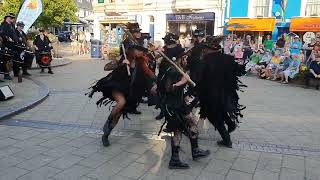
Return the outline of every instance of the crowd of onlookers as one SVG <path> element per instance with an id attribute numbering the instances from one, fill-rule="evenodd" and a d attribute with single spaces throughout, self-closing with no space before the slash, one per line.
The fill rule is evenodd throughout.
<path id="1" fill-rule="evenodd" d="M 299 78 L 304 78 L 306 86 L 309 86 L 309 81 L 312 79 L 316 80 L 316 88 L 319 89 L 320 79 L 320 33 L 316 33 L 316 37 L 311 39 L 309 43 L 303 41 L 298 35 L 292 33 L 288 35 L 284 34 L 275 41 L 271 40 L 271 35 L 267 35 L 263 41 L 259 44 L 249 35 L 247 35 L 243 38 L 239 37 L 236 35 L 229 35 L 224 42 L 224 53 L 234 56 L 235 60 L 241 64 L 244 64 L 247 73 L 255 73 L 262 79 L 266 79 L 276 81 L 278 81 L 283 84 L 288 84 L 292 79 Z"/>

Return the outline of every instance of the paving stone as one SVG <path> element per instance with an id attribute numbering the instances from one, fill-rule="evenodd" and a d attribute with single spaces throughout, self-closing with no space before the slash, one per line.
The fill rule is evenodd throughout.
<path id="1" fill-rule="evenodd" d="M 30 138 L 34 136 L 36 136 L 40 134 L 42 134 L 38 132 L 33 130 L 28 130 L 30 131 L 26 131 L 16 134 L 12 136 L 11 137 L 11 138 L 19 140 L 25 140 Z"/>
<path id="2" fill-rule="evenodd" d="M 260 158 L 257 167 L 257 169 L 264 170 L 272 172 L 280 172 L 280 170 L 282 166 L 282 155 L 274 154 L 269 154 L 263 153 Z"/>
<path id="3" fill-rule="evenodd" d="M 2 148 L 6 148 L 7 146 L 15 144 L 19 142 L 20 141 L 10 138 L 2 138 L 4 139 L 0 139 L 0 150 Z"/>
<path id="4" fill-rule="evenodd" d="M 17 165 L 16 166 L 23 169 L 30 170 L 30 171 L 38 169 L 43 166 L 49 163 L 54 160 L 56 159 L 48 156 L 40 155 L 38 155 L 31 159 L 24 161 L 21 163 Z"/>
<path id="5" fill-rule="evenodd" d="M 232 169 L 248 173 L 253 174 L 255 170 L 257 165 L 257 161 L 254 161 L 247 159 L 238 158 L 234 163 L 232 166 Z"/>
<path id="6" fill-rule="evenodd" d="M 86 175 L 87 176 L 91 178 L 97 179 L 100 180 L 104 180 L 108 179 L 113 176 L 117 174 L 123 167 L 118 166 L 108 162 L 100 166 L 91 172 Z"/>
<path id="7" fill-rule="evenodd" d="M 231 163 L 227 161 L 215 159 L 212 159 L 208 164 L 204 170 L 205 171 L 209 172 L 214 173 L 225 175 L 227 174 L 232 166 L 232 163 Z"/>
<path id="8" fill-rule="evenodd" d="M 205 171 L 201 172 L 200 176 L 198 176 L 196 180 L 223 180 L 225 179 L 225 175 L 218 174 L 209 172 L 203 172 Z"/>
<path id="9" fill-rule="evenodd" d="M 37 137 L 33 137 L 28 139 L 27 139 L 14 144 L 12 146 L 20 148 L 24 148 L 38 145 L 46 141 L 48 141 Z"/>
<path id="10" fill-rule="evenodd" d="M 0 171 L 9 167 L 14 166 L 17 164 L 18 164 L 24 161 L 24 159 L 18 157 L 12 156 L 7 156 L 9 157 L 2 158 L 0 161 Z"/>
<path id="11" fill-rule="evenodd" d="M 140 158 L 136 160 L 136 162 L 141 163 L 150 164 L 154 164 L 159 161 L 160 161 L 164 158 L 163 154 L 161 155 L 160 153 L 160 156 L 158 152 L 158 154 L 155 152 L 150 150 L 146 152 L 140 157 Z"/>
<path id="12" fill-rule="evenodd" d="M 65 170 L 60 173 L 59 173 L 53 177 L 54 179 L 59 180 L 77 180 L 81 177 L 85 175 L 89 172 L 93 170 L 90 168 L 78 165 L 75 165 L 70 168 Z"/>
<path id="13" fill-rule="evenodd" d="M 62 171 L 55 168 L 44 166 L 23 176 L 17 179 L 20 180 L 47 180 L 51 177 L 55 175 L 60 172 Z"/>
<path id="14" fill-rule="evenodd" d="M 122 177 L 123 176 L 134 179 L 137 179 L 144 175 L 151 167 L 152 166 L 147 164 L 135 163 L 135 162 L 131 164 L 130 165 L 119 172 L 119 175 L 120 173 Z"/>
<path id="15" fill-rule="evenodd" d="M 252 178 L 252 174 L 247 173 L 233 170 L 230 170 L 230 171 L 227 176 L 226 179 L 227 180 L 251 180 Z"/>
<path id="16" fill-rule="evenodd" d="M 261 152 L 247 151 L 240 151 L 239 158 L 247 159 L 255 161 L 258 161 L 260 156 Z"/>
<path id="17" fill-rule="evenodd" d="M 0 158 L 4 158 L 11 155 L 16 153 L 22 151 L 22 149 L 10 146 L 6 146 L 6 147 L 0 149 Z"/>
<path id="18" fill-rule="evenodd" d="M 103 164 L 114 157 L 114 155 L 98 153 L 95 153 L 89 156 L 89 157 L 82 160 L 77 164 L 79 164 L 83 166 L 94 168 L 95 168 Z"/>
<path id="19" fill-rule="evenodd" d="M 239 153 L 240 152 L 229 150 L 223 149 L 219 149 L 217 153 L 213 155 L 216 159 L 224 160 L 230 162 L 234 162 L 234 160 L 238 157 Z"/>
<path id="20" fill-rule="evenodd" d="M 271 171 L 256 170 L 254 176 L 253 175 L 253 180 L 278 180 L 279 176 L 279 173 L 269 172 Z"/>
<path id="21" fill-rule="evenodd" d="M 15 167 L 11 167 L 6 169 L 1 169 L 0 172 L 0 180 L 16 180 L 16 178 L 20 178 L 19 177 L 24 175 L 29 172 L 29 171 L 19 168 Z"/>
<path id="22" fill-rule="evenodd" d="M 83 158 L 78 156 L 72 155 L 66 155 L 54 161 L 49 164 L 48 165 L 48 166 L 53 167 L 59 169 L 66 169 L 77 163 L 83 159 Z"/>
<path id="23" fill-rule="evenodd" d="M 67 144 L 70 146 L 71 146 L 79 148 L 92 142 L 96 140 L 95 138 L 85 137 L 86 136 L 82 136 L 76 139 L 74 139 Z"/>
<path id="24" fill-rule="evenodd" d="M 110 160 L 109 162 L 116 165 L 121 167 L 125 167 L 127 166 L 138 159 L 139 157 L 139 155 L 131 153 L 125 152 L 123 152 L 121 153 Z"/>
<path id="25" fill-rule="evenodd" d="M 167 175 L 167 180 L 192 180 L 196 179 L 196 177 L 184 174 L 183 172 L 178 172 L 180 173 L 173 173 L 172 175 L 168 176 Z"/>
<path id="26" fill-rule="evenodd" d="M 111 177 L 110 176 L 109 180 L 136 180 L 134 179 L 123 176 L 119 175 L 115 175 Z"/>
<path id="27" fill-rule="evenodd" d="M 28 159 L 30 159 L 44 152 L 48 151 L 48 148 L 40 146 L 34 146 L 30 147 L 27 147 L 22 151 L 15 154 L 13 154 L 17 157 Z"/>
<path id="28" fill-rule="evenodd" d="M 80 149 L 73 147 L 72 147 L 65 144 L 60 146 L 59 146 L 44 152 L 41 154 L 47 155 L 49 156 L 58 158 L 64 156 L 68 154 L 72 154 L 70 153 L 72 152 Z"/>
<path id="29" fill-rule="evenodd" d="M 152 174 L 147 174 L 149 173 L 146 174 L 141 178 L 138 180 L 166 180 L 166 177 L 164 176 L 159 176 Z"/>
<path id="30" fill-rule="evenodd" d="M 300 171 L 298 171 L 291 169 L 286 168 L 282 168 L 280 174 L 280 180 L 303 180 L 305 179 L 304 172 Z"/>
<path id="31" fill-rule="evenodd" d="M 292 169 L 297 170 L 304 171 L 305 169 L 305 162 L 304 157 L 294 156 L 288 155 L 284 155 L 283 162 L 283 167 Z"/>
<path id="32" fill-rule="evenodd" d="M 71 140 L 65 138 L 59 137 L 55 137 L 51 139 L 49 139 L 49 140 L 45 142 L 40 144 L 40 146 L 49 147 L 47 148 L 52 148 L 65 144 Z M 68 144 L 69 145 L 69 142 Z"/>

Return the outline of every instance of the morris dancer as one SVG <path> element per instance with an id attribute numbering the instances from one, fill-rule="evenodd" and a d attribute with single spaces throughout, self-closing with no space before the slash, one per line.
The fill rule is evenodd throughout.
<path id="1" fill-rule="evenodd" d="M 239 105 L 239 97 L 237 93 L 240 87 L 245 87 L 238 78 L 240 76 L 245 74 L 244 67 L 235 62 L 233 57 L 229 55 L 223 54 L 221 46 L 218 44 L 223 40 L 223 36 L 216 37 L 211 37 L 207 38 L 206 45 L 207 53 L 204 58 L 204 65 L 201 71 L 202 73 L 198 86 L 200 103 L 201 110 L 199 115 L 203 118 L 207 117 L 220 134 L 223 140 L 216 142 L 221 146 L 232 148 L 232 142 L 229 134 L 236 129 L 239 117 L 242 117 L 241 111 L 246 107 Z M 225 124 L 229 127 L 227 131 Z"/>
<path id="2" fill-rule="evenodd" d="M 88 96 L 91 98 L 95 92 L 102 92 L 103 96 L 96 104 L 99 106 L 103 105 L 107 105 L 115 101 L 116 105 L 112 109 L 111 113 L 108 118 L 103 128 L 104 133 L 102 137 L 102 142 L 105 147 L 110 146 L 108 138 L 112 130 L 118 122 L 121 116 L 127 117 L 127 113 L 138 105 L 140 101 L 142 95 L 144 94 L 145 86 L 152 87 L 152 85 L 155 85 L 155 76 L 153 72 L 148 68 L 147 63 L 148 59 L 145 58 L 144 53 L 148 50 L 142 47 L 133 45 L 126 52 L 127 56 L 127 60 L 125 59 L 122 64 L 121 64 L 108 75 L 98 81 L 95 85 L 91 87 L 92 89 Z M 130 68 L 131 75 L 129 77 L 127 70 L 127 64 Z"/>
<path id="3" fill-rule="evenodd" d="M 171 159 L 169 163 L 169 169 L 188 169 L 189 165 L 180 161 L 179 156 L 180 142 L 182 137 L 182 133 L 186 135 L 189 139 L 191 144 L 192 152 L 192 156 L 194 160 L 197 160 L 206 157 L 210 154 L 210 150 L 203 150 L 199 148 L 198 143 L 198 131 L 197 126 L 193 118 L 189 116 L 189 113 L 186 107 L 187 103 L 185 97 L 185 89 L 187 82 L 188 77 L 183 77 L 171 64 L 167 63 L 163 59 L 162 66 L 162 72 L 158 77 L 158 87 L 157 91 L 161 94 L 162 101 L 161 101 L 165 117 L 166 128 L 166 132 L 171 132 L 175 134 L 171 139 L 171 144 L 172 152 Z M 176 61 L 177 65 L 181 67 L 182 62 L 181 61 L 184 53 L 184 49 L 180 46 L 172 43 L 169 49 L 165 49 L 165 54 L 169 57 Z M 165 42 L 168 40 L 174 41 L 169 37 L 172 37 L 172 34 L 166 34 L 168 35 L 164 38 Z"/>

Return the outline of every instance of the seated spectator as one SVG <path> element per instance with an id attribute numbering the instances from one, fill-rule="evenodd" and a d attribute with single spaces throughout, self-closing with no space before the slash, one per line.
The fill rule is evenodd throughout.
<path id="1" fill-rule="evenodd" d="M 309 87 L 309 83 L 311 79 L 318 79 L 317 86 L 316 84 L 316 89 L 319 89 L 320 75 L 320 58 L 316 58 L 315 60 L 311 62 L 309 72 L 304 75 L 305 81 L 306 86 Z"/>
<path id="2" fill-rule="evenodd" d="M 284 35 L 281 35 L 278 39 L 276 43 L 276 47 L 280 49 L 283 49 L 285 45 L 286 42 L 285 39 Z"/>
<path id="3" fill-rule="evenodd" d="M 293 41 L 290 46 L 290 52 L 293 56 L 293 54 L 299 54 L 300 52 L 301 47 L 302 49 L 302 43 L 300 41 L 299 36 L 295 36 Z"/>
<path id="4" fill-rule="evenodd" d="M 265 68 L 266 69 L 263 69 L 261 73 L 265 74 L 265 77 L 268 79 L 270 79 L 272 76 L 275 69 L 279 66 L 280 62 L 280 51 L 278 50 L 274 52 L 273 56 L 272 56 L 270 61 Z"/>
<path id="5" fill-rule="evenodd" d="M 263 71 L 267 66 L 270 62 L 272 58 L 271 54 L 269 50 L 267 50 L 263 55 L 261 60 L 255 67 L 256 71 L 259 72 L 259 76 L 262 78 L 266 77 L 265 76 L 265 73 Z"/>
<path id="6" fill-rule="evenodd" d="M 248 72 L 254 69 L 255 66 L 260 62 L 262 58 L 262 54 L 264 53 L 263 50 L 259 49 L 250 56 L 250 60 L 246 65 L 246 71 Z"/>
<path id="7" fill-rule="evenodd" d="M 280 76 L 279 74 L 283 71 L 287 69 L 290 65 L 293 60 L 292 59 L 290 55 L 290 52 L 288 51 L 286 52 L 285 52 L 284 56 L 280 57 L 280 55 L 278 61 L 279 63 L 273 71 L 273 76 L 272 74 L 273 79 L 272 79 L 273 81 L 277 80 Z"/>
<path id="8" fill-rule="evenodd" d="M 291 62 L 289 67 L 279 74 L 281 79 L 281 83 L 286 84 L 288 84 L 289 80 L 289 78 L 292 79 L 299 73 L 300 65 L 301 63 L 299 59 L 298 60 L 298 56 L 297 54 L 293 54 L 292 57 L 293 61 Z"/>

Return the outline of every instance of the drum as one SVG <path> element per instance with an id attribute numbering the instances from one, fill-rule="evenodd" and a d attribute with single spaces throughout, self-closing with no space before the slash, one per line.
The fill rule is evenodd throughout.
<path id="1" fill-rule="evenodd" d="M 49 67 L 52 59 L 51 53 L 49 52 L 40 52 L 39 55 L 39 62 L 38 62 L 40 67 Z"/>

